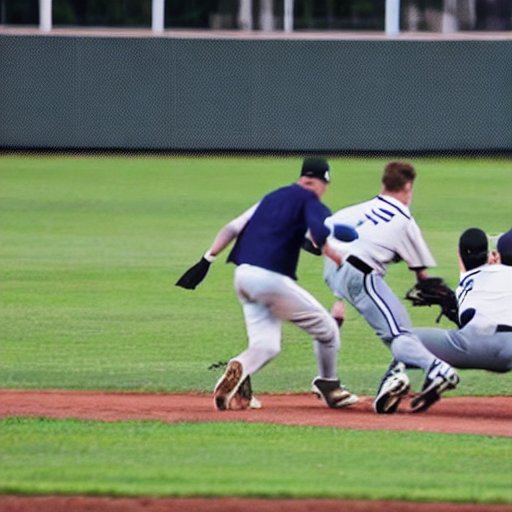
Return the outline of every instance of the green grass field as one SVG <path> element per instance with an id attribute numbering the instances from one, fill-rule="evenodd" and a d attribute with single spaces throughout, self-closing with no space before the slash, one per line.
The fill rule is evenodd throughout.
<path id="1" fill-rule="evenodd" d="M 0 444 L 3 448 L 0 470 L 0 491 L 21 493 L 51 493 L 57 488 L 62 493 L 88 495 L 129 495 L 214 496 L 347 498 L 354 499 L 408 499 L 434 501 L 512 502 L 512 489 L 510 485 L 510 458 L 499 438 L 441 434 L 421 434 L 378 431 L 366 432 L 327 428 L 293 427 L 274 425 L 229 423 L 221 424 L 166 424 L 158 422 L 128 422 L 108 423 L 27 419 L 10 419 L 0 422 Z M 435 450 L 426 457 L 426 443 L 435 444 Z M 478 467 L 478 477 L 467 469 Z"/>
<path id="2" fill-rule="evenodd" d="M 211 363 L 227 359 L 246 347 L 245 332 L 240 310 L 232 288 L 233 267 L 218 259 L 205 282 L 194 292 L 173 286 L 180 274 L 207 250 L 218 229 L 270 190 L 297 179 L 300 158 L 16 156 L 0 156 L 0 388 L 49 388 L 148 391 L 210 391 L 219 373 L 206 370 Z M 324 436 L 354 436 L 353 454 L 343 464 L 344 443 L 331 443 L 332 459 L 326 469 L 349 475 L 348 482 L 357 482 L 359 468 L 373 465 L 372 453 L 390 433 L 336 433 L 328 430 L 283 428 L 297 443 L 296 451 L 284 445 L 281 464 L 303 469 L 305 475 L 284 479 L 282 465 L 272 463 L 254 469 L 254 484 L 224 487 L 222 475 L 229 479 L 237 468 L 227 463 L 214 479 L 186 439 L 204 439 L 203 457 L 216 461 L 218 438 L 248 431 L 260 444 L 247 448 L 246 462 L 251 465 L 258 454 L 271 457 L 272 435 L 279 427 L 234 425 L 225 431 L 213 425 L 175 427 L 137 423 L 108 428 L 99 423 L 17 421 L 8 419 L 0 424 L 0 431 L 7 441 L 0 443 L 0 492 L 126 493 L 129 486 L 142 494 L 164 495 L 231 494 L 288 496 L 318 496 L 303 480 L 317 460 L 316 450 L 302 450 Z M 458 235 L 466 227 L 477 226 L 492 234 L 510 229 L 512 166 L 508 159 L 425 159 L 412 159 L 419 173 L 412 210 L 439 264 L 432 272 L 455 286 L 458 276 L 455 254 Z M 461 456 L 456 490 L 435 476 L 434 466 L 416 476 L 418 489 L 403 485 L 388 491 L 386 467 L 377 465 L 363 490 L 354 483 L 321 490 L 322 495 L 337 497 L 399 497 L 405 499 L 512 502 L 510 491 L 498 478 L 486 479 L 486 475 L 511 474 L 510 458 L 500 459 L 500 451 L 510 453 L 510 440 L 472 436 L 407 434 L 412 445 L 401 463 L 410 468 L 418 458 L 438 460 L 436 467 L 453 467 L 452 454 L 468 445 L 482 445 L 473 466 Z M 388 351 L 352 309 L 348 310 L 339 369 L 343 381 L 358 394 L 373 394 L 388 360 Z M 316 371 L 310 338 L 291 326 L 284 327 L 283 353 L 254 378 L 255 391 L 307 391 Z M 332 210 L 376 195 L 385 158 L 332 158 L 333 182 L 324 200 Z M 156 438 L 165 434 L 171 443 L 180 438 L 189 470 L 171 486 L 165 478 L 142 478 L 147 466 L 164 467 Z M 499 395 L 512 393 L 511 376 L 464 370 L 458 395 Z M 322 260 L 304 253 L 299 268 L 299 282 L 329 308 L 333 299 L 321 278 Z M 146 437 L 133 440 L 134 446 L 147 448 L 148 459 L 127 462 L 132 470 L 115 477 L 116 468 L 105 463 L 109 450 L 119 465 L 127 455 L 108 437 L 117 434 L 120 444 L 130 431 L 145 432 Z M 413 275 L 401 264 L 389 271 L 388 283 L 401 295 L 413 284 Z M 433 308 L 409 308 L 415 325 L 432 325 L 438 312 Z M 102 440 L 94 450 L 88 450 L 87 432 L 93 429 Z M 33 460 L 36 479 L 18 464 L 16 460 Z M 54 477 L 76 466 L 75 477 L 63 482 Z M 100 469 L 108 487 L 87 480 Z M 476 467 L 482 488 L 471 484 Z M 204 474 L 191 480 L 188 476 L 204 467 Z M 382 453 L 383 460 L 392 453 L 392 442 Z M 265 484 L 275 477 L 279 483 L 274 487 Z M 108 453 L 100 458 L 100 447 Z"/>

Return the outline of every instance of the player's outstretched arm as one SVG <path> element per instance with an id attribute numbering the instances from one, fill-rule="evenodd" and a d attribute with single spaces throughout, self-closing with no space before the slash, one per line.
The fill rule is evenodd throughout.
<path id="1" fill-rule="evenodd" d="M 176 283 L 176 285 L 186 289 L 195 289 L 205 278 L 210 268 L 211 263 L 213 263 L 216 257 L 223 249 L 229 245 L 234 238 L 238 235 L 238 231 L 229 223 L 220 230 L 215 238 L 213 243 L 209 250 L 202 256 L 200 260 L 185 272 Z"/>
<path id="2" fill-rule="evenodd" d="M 256 209 L 257 203 L 238 217 L 227 224 L 218 232 L 211 246 L 198 262 L 188 269 L 179 279 L 175 285 L 187 289 L 195 289 L 205 278 L 210 268 L 211 263 L 215 260 L 216 256 L 221 252 L 238 236 L 249 220 Z"/>

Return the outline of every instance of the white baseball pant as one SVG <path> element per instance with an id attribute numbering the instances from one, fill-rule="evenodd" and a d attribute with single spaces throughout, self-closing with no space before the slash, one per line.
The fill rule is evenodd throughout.
<path id="1" fill-rule="evenodd" d="M 248 337 L 248 348 L 233 359 L 241 362 L 247 375 L 253 374 L 278 355 L 281 351 L 282 329 L 282 321 L 290 321 L 305 331 L 313 337 L 319 376 L 328 379 L 337 379 L 337 356 L 340 346 L 340 340 L 338 326 L 327 310 L 308 292 L 302 288 L 290 277 L 258 267 L 246 264 L 236 267 L 234 284 L 236 292 L 243 309 Z"/>

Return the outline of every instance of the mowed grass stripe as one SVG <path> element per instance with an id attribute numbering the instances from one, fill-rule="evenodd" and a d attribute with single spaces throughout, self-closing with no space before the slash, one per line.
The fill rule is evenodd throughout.
<path id="1" fill-rule="evenodd" d="M 368 432 L 322 428 L 239 423 L 209 424 L 169 424 L 157 422 L 106 422 L 12 418 L 0 421 L 0 492 L 20 494 L 64 494 L 166 496 L 256 496 L 260 497 L 397 499 L 404 500 L 512 503 L 509 440 L 478 436 L 418 433 Z"/>

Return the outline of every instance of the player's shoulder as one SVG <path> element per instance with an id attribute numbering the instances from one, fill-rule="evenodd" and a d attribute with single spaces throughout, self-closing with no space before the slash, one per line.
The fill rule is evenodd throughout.
<path id="1" fill-rule="evenodd" d="M 296 195 L 301 193 L 299 189 L 303 188 L 295 184 L 289 184 L 291 185 L 286 185 L 270 191 L 264 196 L 263 200 L 267 200 L 277 198 L 282 198 L 286 196 L 291 196 Z"/>
<path id="2" fill-rule="evenodd" d="M 461 272 L 459 278 L 459 283 L 461 286 L 470 279 L 471 279 L 480 274 L 481 274 L 483 269 L 486 265 L 482 265 L 473 269 Z"/>
<path id="3" fill-rule="evenodd" d="M 512 267 L 508 267 L 504 265 L 495 263 L 491 264 L 487 263 L 467 271 L 461 272 L 460 277 L 460 283 L 468 282 L 466 281 L 471 280 L 486 280 L 488 276 L 493 276 L 497 274 L 504 275 L 508 275 L 512 276 Z"/>
<path id="4" fill-rule="evenodd" d="M 374 198 L 374 202 L 379 208 L 388 212 L 394 216 L 397 215 L 398 218 L 402 218 L 406 220 L 414 220 L 409 208 L 409 207 L 397 199 L 389 195 L 379 194 Z"/>
<path id="5" fill-rule="evenodd" d="M 333 217 L 343 217 L 348 214 L 364 212 L 371 206 L 375 199 L 376 198 L 371 198 L 371 199 L 360 202 L 347 205 L 337 210 L 333 215 Z"/>
<path id="6" fill-rule="evenodd" d="M 491 264 L 487 264 L 482 266 L 481 268 L 485 270 L 485 272 L 494 274 L 498 274 L 507 275 L 507 276 L 512 275 L 512 266 L 506 265 L 504 265 L 500 263 L 493 263 Z"/>
<path id="7" fill-rule="evenodd" d="M 311 203 L 321 203 L 319 198 L 314 192 L 294 183 L 286 186 L 281 187 L 270 192 L 264 197 L 262 203 L 270 204 L 293 205 Z"/>
<path id="8" fill-rule="evenodd" d="M 291 184 L 280 187 L 276 189 L 269 194 L 287 194 L 310 197 L 308 196 L 318 197 L 312 191 L 305 188 L 296 183 L 291 183 Z"/>

